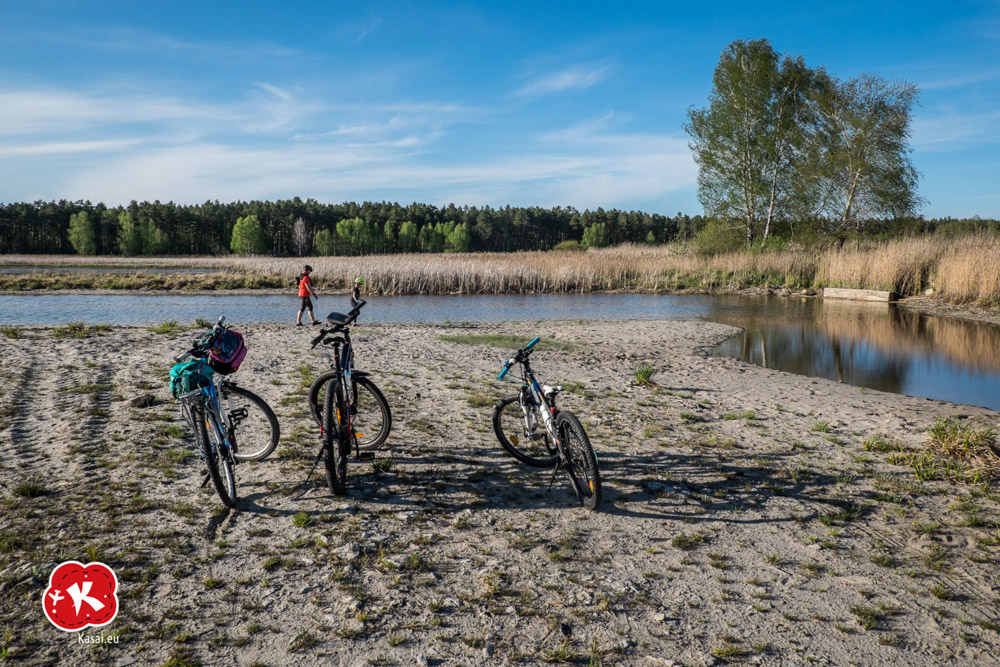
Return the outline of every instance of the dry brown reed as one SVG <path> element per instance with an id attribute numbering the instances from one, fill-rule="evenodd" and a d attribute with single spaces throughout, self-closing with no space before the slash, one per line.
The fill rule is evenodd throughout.
<path id="1" fill-rule="evenodd" d="M 978 235 L 965 238 L 963 244 L 951 247 L 942 257 L 937 270 L 935 285 L 945 299 L 961 303 L 973 303 L 984 306 L 1000 306 L 1000 239 L 994 236 Z"/>
<path id="2" fill-rule="evenodd" d="M 677 244 L 658 246 L 629 245 L 571 253 L 548 252 L 377 255 L 357 257 L 274 258 L 268 257 L 144 257 L 126 258 L 58 256 L 3 256 L 0 263 L 41 266 L 70 264 L 132 266 L 154 275 L 156 266 L 182 266 L 243 275 L 243 286 L 239 280 L 224 281 L 249 288 L 290 285 L 304 263 L 312 265 L 319 289 L 345 288 L 356 276 L 365 278 L 369 292 L 381 294 L 478 294 L 616 291 L 646 292 L 735 290 L 751 287 L 803 288 L 831 286 L 891 290 L 911 296 L 931 286 L 949 301 L 1000 306 L 1000 240 L 991 236 L 968 236 L 955 239 L 932 237 L 908 238 L 879 243 L 857 243 L 824 250 L 795 249 L 767 252 L 735 252 L 704 258 Z M 18 289 L 13 281 L 5 280 L 0 287 Z M 160 284 L 185 282 L 178 278 Z"/>

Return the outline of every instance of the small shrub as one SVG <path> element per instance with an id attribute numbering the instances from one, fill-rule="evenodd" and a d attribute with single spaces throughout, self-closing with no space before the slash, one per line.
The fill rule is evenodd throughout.
<path id="1" fill-rule="evenodd" d="M 638 367 L 635 372 L 635 382 L 639 385 L 652 387 L 656 385 L 651 380 L 655 370 L 652 366 L 644 364 Z"/>

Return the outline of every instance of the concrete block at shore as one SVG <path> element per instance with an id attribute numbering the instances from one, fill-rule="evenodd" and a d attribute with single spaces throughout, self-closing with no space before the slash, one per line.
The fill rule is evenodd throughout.
<path id="1" fill-rule="evenodd" d="M 885 302 L 896 301 L 898 296 L 895 292 L 889 291 L 872 290 L 837 288 L 824 288 L 823 293 L 823 299 L 843 299 L 861 301 L 874 301 Z"/>

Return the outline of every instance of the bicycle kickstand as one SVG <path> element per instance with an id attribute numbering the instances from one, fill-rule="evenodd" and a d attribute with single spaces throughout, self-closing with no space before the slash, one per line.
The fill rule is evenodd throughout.
<path id="1" fill-rule="evenodd" d="M 308 484 L 311 478 L 311 476 L 315 470 L 319 462 L 322 458 L 324 454 L 324 449 L 325 448 L 321 447 L 307 476 L 305 483 Z"/>
<path id="2" fill-rule="evenodd" d="M 547 488 L 547 492 L 551 491 L 551 488 L 554 482 L 555 478 L 557 474 L 561 468 L 561 464 L 557 463 L 553 468 L 553 472 L 551 477 Z"/>

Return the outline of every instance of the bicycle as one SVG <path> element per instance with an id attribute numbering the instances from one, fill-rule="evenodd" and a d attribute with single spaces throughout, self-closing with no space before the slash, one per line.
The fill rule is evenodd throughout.
<path id="1" fill-rule="evenodd" d="M 354 323 L 366 301 L 362 300 L 348 314 L 332 313 L 324 320 L 331 327 L 322 329 L 312 341 L 311 349 L 320 344 L 334 348 L 331 369 L 319 375 L 310 386 L 309 403 L 312 416 L 320 427 L 322 446 L 315 462 L 324 457 L 328 484 L 332 494 L 341 495 L 346 494 L 346 465 L 352 449 L 359 461 L 374 459 L 373 450 L 385 442 L 391 429 L 392 419 L 390 408 L 383 394 L 368 377 L 368 372 L 353 369 L 353 349 L 350 337 L 350 325 Z"/>
<path id="2" fill-rule="evenodd" d="M 214 357 L 205 363 L 204 357 L 210 357 L 217 342 L 228 330 L 225 324 L 225 317 L 221 317 L 210 332 L 195 342 L 192 349 L 174 358 L 178 363 L 170 373 L 179 380 L 178 386 L 191 390 L 179 394 L 182 416 L 192 427 L 201 455 L 208 469 L 202 488 L 211 479 L 223 503 L 229 507 L 235 507 L 237 499 L 234 465 L 239 462 L 261 460 L 274 451 L 280 437 L 280 428 L 274 412 L 264 400 L 226 377 L 226 373 L 236 369 L 217 363 Z M 190 358 L 198 359 L 198 363 L 183 364 Z"/>
<path id="3" fill-rule="evenodd" d="M 516 459 L 529 466 L 540 468 L 554 468 L 549 488 L 559 470 L 566 470 L 571 486 L 583 506 L 591 510 L 596 509 L 601 501 L 601 484 L 596 455 L 585 431 L 576 416 L 568 410 L 560 410 L 556 405 L 556 396 L 563 390 L 562 386 L 539 385 L 530 366 L 530 355 L 541 338 L 537 337 L 505 362 L 497 379 L 502 381 L 515 364 L 520 364 L 522 386 L 517 394 L 503 398 L 494 406 L 493 425 L 495 434 L 503 448 Z"/>

